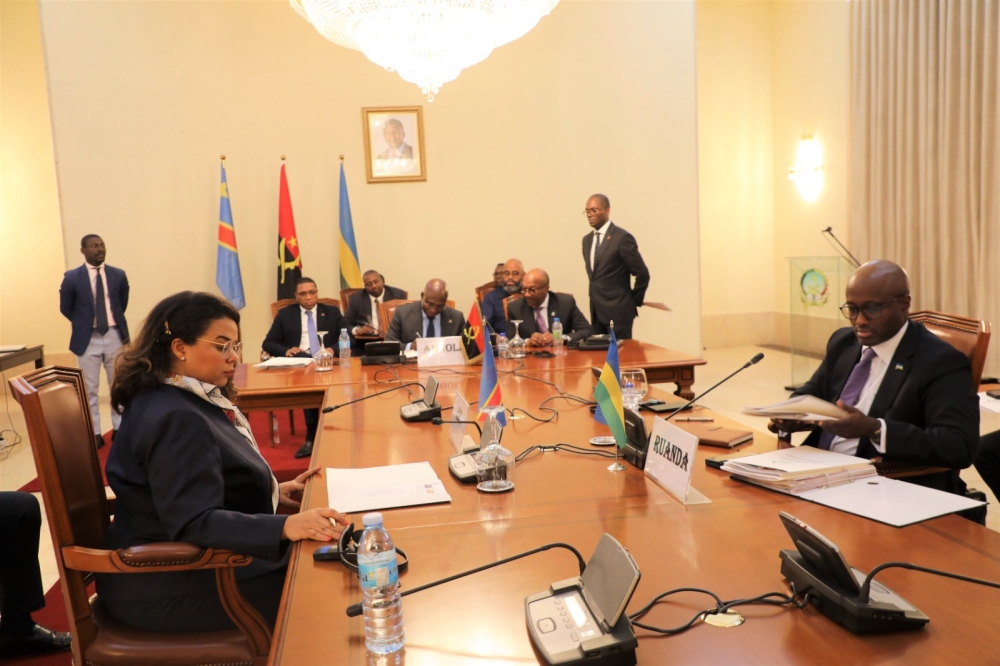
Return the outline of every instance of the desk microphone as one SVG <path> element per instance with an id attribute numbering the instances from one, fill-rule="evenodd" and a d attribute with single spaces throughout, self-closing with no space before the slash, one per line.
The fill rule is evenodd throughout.
<path id="1" fill-rule="evenodd" d="M 482 429 L 479 423 L 475 421 L 463 420 L 446 420 L 439 417 L 434 417 L 431 421 L 432 425 L 438 426 L 445 424 L 470 424 L 476 426 L 480 436 L 482 436 Z"/>
<path id="2" fill-rule="evenodd" d="M 408 382 L 398 386 L 368 395 L 364 396 L 360 398 L 336 405 L 323 408 L 321 411 L 324 413 L 329 413 L 334 411 L 337 409 L 387 393 L 411 386 L 420 386 L 423 390 L 424 386 L 418 382 Z"/>
<path id="3" fill-rule="evenodd" d="M 843 256 L 844 252 L 848 256 L 855 267 L 860 267 L 861 263 L 857 259 L 837 238 L 832 231 L 832 226 L 829 226 L 822 230 L 821 233 L 828 234 L 832 240 L 836 242 L 840 249 L 838 252 Z"/>
<path id="4" fill-rule="evenodd" d="M 734 372 L 720 381 L 710 388 L 689 401 L 685 404 L 672 412 L 663 419 L 668 421 L 680 412 L 684 410 L 733 377 L 744 370 L 757 363 L 764 358 L 764 353 L 758 353 L 742 366 Z"/>

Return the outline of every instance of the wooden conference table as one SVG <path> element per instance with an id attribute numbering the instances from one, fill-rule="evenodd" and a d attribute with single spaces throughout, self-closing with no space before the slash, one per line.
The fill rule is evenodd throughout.
<path id="1" fill-rule="evenodd" d="M 325 467 L 362 467 L 428 460 L 452 497 L 452 503 L 385 511 L 385 523 L 396 543 L 410 555 L 410 570 L 400 576 L 404 590 L 557 540 L 575 545 L 588 559 L 602 533 L 609 532 L 630 549 L 643 575 L 628 610 L 634 611 L 658 593 L 680 587 L 706 587 L 727 600 L 785 590 L 778 552 L 792 546 L 777 516 L 783 509 L 804 520 L 838 544 L 851 564 L 866 571 L 885 561 L 900 560 L 1000 581 L 1000 535 L 954 515 L 898 529 L 731 480 L 723 472 L 706 468 L 702 459 L 721 450 L 700 451 L 694 465 L 693 485 L 713 502 L 684 508 L 635 468 L 616 473 L 607 471 L 608 459 L 557 452 L 536 453 L 515 465 L 513 493 L 491 496 L 456 482 L 447 472 L 446 459 L 453 452 L 445 427 L 403 423 L 397 413 L 408 398 L 405 390 L 379 396 L 323 416 L 312 462 Z M 637 629 L 639 664 L 911 663 L 997 663 L 994 620 L 1000 611 L 1000 591 L 908 571 L 889 570 L 878 577 L 932 618 L 926 629 L 917 632 L 856 637 L 815 611 L 763 606 L 743 607 L 746 623 L 730 630 L 699 624 L 684 634 L 668 637 Z M 575 559 L 566 551 L 553 550 L 404 598 L 406 653 L 374 663 L 421 665 L 536 663 L 524 621 L 523 598 L 578 573 Z M 357 577 L 335 562 L 315 563 L 311 556 L 318 543 L 302 542 L 295 545 L 271 653 L 271 664 L 368 664 L 362 618 L 346 618 L 345 607 L 361 600 Z M 544 424 L 525 418 L 510 421 L 502 443 L 516 454 L 534 444 L 570 443 L 589 448 L 588 439 L 607 430 L 594 422 L 586 406 L 558 398 L 548 404 L 560 410 L 556 422 Z M 536 378 L 556 383 L 563 391 L 589 398 L 595 381 L 589 370 L 569 369 L 537 375 L 500 375 L 505 404 L 540 416 L 539 403 L 557 392 Z M 708 606 L 709 597 L 683 593 L 653 610 L 644 621 L 663 627 L 677 627 Z M 456 390 L 471 401 L 478 396 L 478 377 L 441 375 L 441 404 L 451 405 Z M 342 384 L 329 387 L 326 404 L 337 404 L 384 388 L 376 385 Z M 327 506 L 326 477 L 310 481 L 303 503 L 308 508 Z M 757 434 L 752 447 L 763 450 L 774 448 L 774 436 Z"/>
<path id="2" fill-rule="evenodd" d="M 405 381 L 419 381 L 419 377 L 431 374 L 434 370 L 418 370 L 416 364 L 394 365 L 389 368 L 379 365 L 362 366 L 358 360 L 353 359 L 350 368 L 335 367 L 331 372 L 318 373 L 313 366 L 302 368 L 262 370 L 248 363 L 238 366 L 235 382 L 240 392 L 239 406 L 244 411 L 321 407 L 327 388 L 334 385 L 366 383 L 392 379 L 394 372 Z M 645 369 L 649 383 L 674 383 L 677 387 L 676 394 L 686 399 L 693 399 L 694 368 L 706 364 L 704 360 L 640 341 L 626 340 L 618 353 L 621 367 L 640 367 Z M 568 350 L 565 354 L 549 358 L 530 356 L 522 360 L 497 360 L 497 366 L 500 371 L 510 371 L 520 366 L 528 373 L 544 373 L 572 368 L 581 369 L 603 366 L 607 351 Z M 478 373 L 479 366 L 470 366 L 469 371 Z"/>

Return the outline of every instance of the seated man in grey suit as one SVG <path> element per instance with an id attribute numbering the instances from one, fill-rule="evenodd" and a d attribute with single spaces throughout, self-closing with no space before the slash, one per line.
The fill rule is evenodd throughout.
<path id="1" fill-rule="evenodd" d="M 438 279 L 432 279 L 426 284 L 419 303 L 408 303 L 397 308 L 390 323 L 386 338 L 388 340 L 398 340 L 405 345 L 412 343 L 417 337 L 444 337 L 460 335 L 465 324 L 464 316 L 457 310 L 446 306 L 448 293 L 445 281 Z"/>
<path id="2" fill-rule="evenodd" d="M 590 323 L 577 306 L 573 295 L 549 292 L 549 276 L 543 269 L 536 268 L 527 272 L 523 279 L 523 288 L 524 298 L 508 302 L 509 322 L 507 326 L 508 337 L 514 337 L 514 320 L 521 320 L 517 333 L 526 341 L 527 346 L 550 346 L 553 340 L 551 332 L 554 319 L 558 317 L 562 324 L 564 337 L 585 337 L 591 333 Z"/>
<path id="3" fill-rule="evenodd" d="M 378 335 L 381 323 L 379 319 L 381 315 L 379 307 L 381 303 L 392 300 L 405 299 L 407 295 L 402 290 L 385 285 L 383 276 L 377 270 L 368 270 L 363 274 L 364 290 L 356 292 L 348 298 L 344 319 L 352 338 L 359 335 L 366 336 Z"/>

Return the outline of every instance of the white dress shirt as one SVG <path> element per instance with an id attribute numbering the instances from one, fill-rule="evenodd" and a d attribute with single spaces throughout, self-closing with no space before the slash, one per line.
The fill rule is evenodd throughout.
<path id="1" fill-rule="evenodd" d="M 87 264 L 92 296 L 95 300 L 95 316 L 93 325 L 96 329 L 96 290 L 97 274 L 100 273 L 104 287 L 104 293 L 105 307 L 109 327 L 114 327 L 116 324 L 112 310 L 109 293 L 107 276 L 104 263 L 98 266 L 94 266 L 88 263 Z"/>
<path id="2" fill-rule="evenodd" d="M 606 238 L 606 235 L 611 224 L 610 218 L 606 223 L 599 228 L 595 230 L 595 235 L 593 239 L 590 255 L 590 260 L 591 270 L 593 273 L 595 256 L 598 243 L 598 238 L 597 234 L 600 234 L 600 241 L 603 243 Z"/>

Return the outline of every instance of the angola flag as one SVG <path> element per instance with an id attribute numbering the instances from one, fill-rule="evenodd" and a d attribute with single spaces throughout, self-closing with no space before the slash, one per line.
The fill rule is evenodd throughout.
<path id="1" fill-rule="evenodd" d="M 277 261 L 278 265 L 277 280 L 277 299 L 295 298 L 295 283 L 302 275 L 302 264 L 299 245 L 295 227 L 294 218 L 284 163 L 282 163 L 280 171 Z"/>
<path id="2" fill-rule="evenodd" d="M 474 302 L 467 318 L 462 333 L 462 350 L 467 364 L 482 364 L 485 344 L 486 334 L 483 320 L 478 302 Z"/>
<path id="3" fill-rule="evenodd" d="M 624 448 L 626 441 L 624 410 L 621 390 L 617 343 L 613 328 L 610 333 L 610 343 L 605 363 L 594 391 L 594 395 L 597 405 L 594 416 L 599 423 L 606 423 L 609 427 L 618 447 Z"/>

